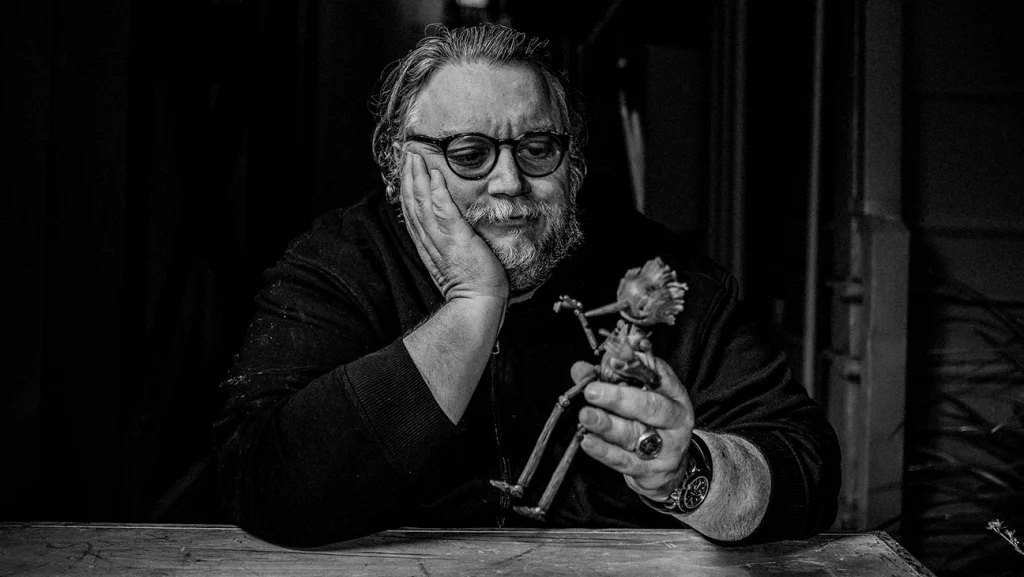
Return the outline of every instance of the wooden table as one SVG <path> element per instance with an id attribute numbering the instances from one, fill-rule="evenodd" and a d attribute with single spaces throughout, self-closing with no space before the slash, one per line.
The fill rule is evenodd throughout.
<path id="1" fill-rule="evenodd" d="M 233 526 L 86 524 L 5 524 L 0 524 L 0 576 L 59 575 L 281 575 L 414 576 L 464 575 L 557 575 L 590 576 L 627 575 L 631 577 L 670 575 L 715 576 L 928 576 L 932 575 L 884 533 L 827 534 L 805 541 L 789 541 L 754 546 L 725 548 L 713 545 L 691 530 L 438 530 L 416 529 L 393 530 L 323 548 L 298 550 L 268 544 Z"/>

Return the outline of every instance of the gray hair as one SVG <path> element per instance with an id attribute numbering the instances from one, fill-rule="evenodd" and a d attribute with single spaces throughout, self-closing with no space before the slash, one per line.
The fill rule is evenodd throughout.
<path id="1" fill-rule="evenodd" d="M 401 178 L 401 143 L 406 136 L 412 104 L 426 85 L 433 73 L 447 65 L 481 62 L 496 65 L 526 65 L 539 73 L 547 85 L 550 97 L 558 110 L 570 139 L 568 155 L 571 198 L 575 196 L 587 171 L 582 151 L 586 138 L 582 112 L 582 102 L 563 75 L 551 66 L 546 40 L 532 37 L 505 26 L 493 24 L 483 24 L 472 27 L 451 29 L 438 25 L 433 34 L 421 40 L 409 54 L 393 64 L 384 81 L 378 97 L 372 102 L 377 120 L 372 141 L 374 156 L 380 168 L 389 201 L 397 201 Z"/>

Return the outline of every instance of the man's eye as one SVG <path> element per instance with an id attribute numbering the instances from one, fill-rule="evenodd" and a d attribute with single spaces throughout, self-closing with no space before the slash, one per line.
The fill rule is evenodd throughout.
<path id="1" fill-rule="evenodd" d="M 555 154 L 554 148 L 550 143 L 540 142 L 529 142 L 520 147 L 519 152 L 520 156 L 532 159 L 540 159 L 549 157 Z"/>
<path id="2" fill-rule="evenodd" d="M 457 149 L 448 148 L 447 156 L 448 160 L 453 163 L 463 166 L 470 167 L 482 165 L 489 159 L 490 153 L 489 148 L 483 147 L 461 147 Z"/>

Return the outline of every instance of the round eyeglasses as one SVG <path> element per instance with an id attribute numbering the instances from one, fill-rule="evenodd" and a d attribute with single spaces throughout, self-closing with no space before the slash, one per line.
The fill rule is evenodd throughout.
<path id="1" fill-rule="evenodd" d="M 514 139 L 496 139 L 484 134 L 476 133 L 468 133 L 458 134 L 439 139 L 420 135 L 408 135 L 405 140 L 420 142 L 434 146 L 442 152 L 449 168 L 457 175 L 465 179 L 474 180 L 486 177 L 493 169 L 497 163 L 500 147 L 507 144 L 513 147 L 513 157 L 517 168 L 529 177 L 541 177 L 549 175 L 559 167 L 565 155 L 569 142 L 567 135 L 543 131 L 535 131 L 526 133 Z"/>

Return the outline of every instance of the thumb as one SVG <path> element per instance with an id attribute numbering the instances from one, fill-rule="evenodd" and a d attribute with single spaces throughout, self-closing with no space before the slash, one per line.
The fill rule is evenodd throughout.
<path id="1" fill-rule="evenodd" d="M 574 382 L 578 386 L 583 386 L 597 379 L 597 371 L 595 366 L 583 361 L 578 361 L 571 367 L 571 376 Z"/>
<path id="2" fill-rule="evenodd" d="M 682 385 L 672 368 L 663 359 L 651 356 L 655 365 L 655 369 L 658 374 L 660 382 L 660 386 L 658 392 L 669 398 L 690 406 L 690 401 L 688 393 Z"/>

